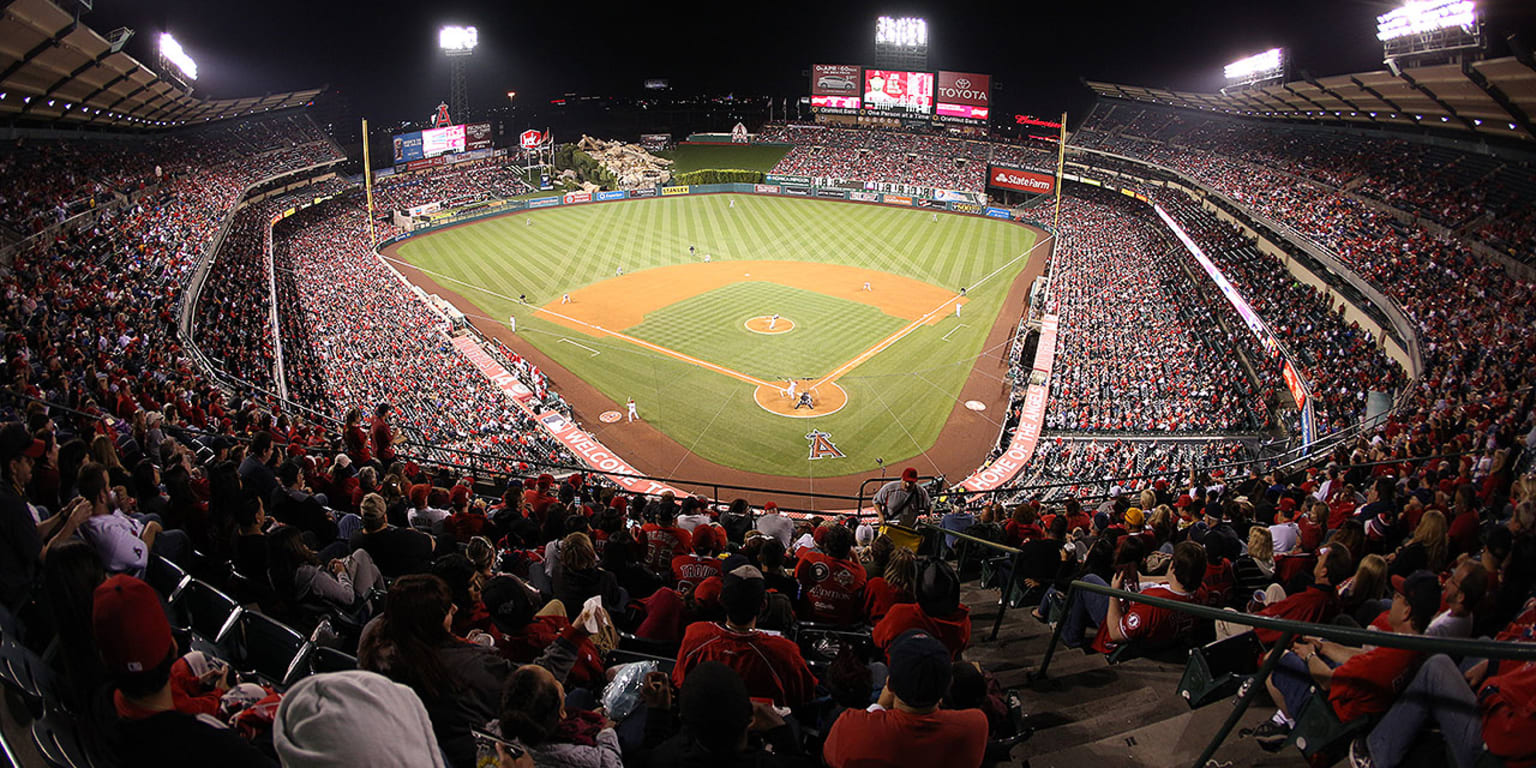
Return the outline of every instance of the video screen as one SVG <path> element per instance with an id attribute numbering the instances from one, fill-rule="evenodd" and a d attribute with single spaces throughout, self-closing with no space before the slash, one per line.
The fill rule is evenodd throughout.
<path id="1" fill-rule="evenodd" d="M 452 152 L 463 152 L 465 148 L 465 125 L 454 125 L 446 127 L 421 131 L 422 143 L 422 153 L 424 157 L 429 158 Z"/>
<path id="2" fill-rule="evenodd" d="M 986 74 L 940 71 L 937 78 L 936 111 L 939 116 L 958 118 L 968 120 L 984 121 L 988 119 L 990 110 L 990 76 Z"/>
<path id="3" fill-rule="evenodd" d="M 818 64 L 813 66 L 811 92 L 812 96 L 829 96 L 852 97 L 856 102 L 859 94 L 861 67 L 854 65 L 836 65 Z"/>
<path id="4" fill-rule="evenodd" d="M 827 96 L 813 95 L 811 98 L 811 103 L 814 108 L 857 109 L 860 105 L 860 99 L 856 96 L 849 97 L 845 96 Z"/>
<path id="5" fill-rule="evenodd" d="M 926 116 L 932 114 L 933 108 L 934 74 L 926 72 L 913 72 L 867 69 L 864 73 L 864 93 L 862 106 L 864 110 L 906 116 Z"/>

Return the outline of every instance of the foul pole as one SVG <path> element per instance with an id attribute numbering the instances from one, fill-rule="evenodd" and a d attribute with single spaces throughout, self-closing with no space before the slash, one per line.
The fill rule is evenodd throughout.
<path id="1" fill-rule="evenodd" d="M 1068 115 L 1064 111 L 1061 116 L 1061 121 L 1058 145 L 1058 162 L 1055 181 L 1056 189 L 1055 210 L 1054 215 L 1055 219 L 1053 227 L 1059 233 L 1061 199 L 1066 135 L 1065 128 Z"/>
<path id="2" fill-rule="evenodd" d="M 366 194 L 368 231 L 370 248 L 376 243 L 374 227 L 374 205 L 372 191 L 372 177 L 369 147 L 368 121 L 363 117 L 362 122 L 362 136 L 363 164 Z"/>

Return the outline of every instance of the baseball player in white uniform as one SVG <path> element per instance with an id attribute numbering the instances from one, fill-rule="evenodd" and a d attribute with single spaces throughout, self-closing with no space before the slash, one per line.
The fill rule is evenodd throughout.
<path id="1" fill-rule="evenodd" d="M 872 291 L 871 283 L 869 281 L 865 281 L 862 290 L 865 291 Z"/>
<path id="2" fill-rule="evenodd" d="M 785 392 L 787 398 L 791 400 L 795 399 L 797 386 L 797 381 L 789 378 Z"/>
<path id="3" fill-rule="evenodd" d="M 562 299 L 562 304 L 567 304 L 571 303 L 571 298 L 569 293 L 564 293 Z"/>
<path id="4" fill-rule="evenodd" d="M 632 422 L 638 418 L 636 404 L 633 398 L 629 397 L 627 403 L 628 421 Z"/>
<path id="5" fill-rule="evenodd" d="M 779 315 L 776 313 L 771 316 L 769 326 L 769 330 L 771 331 L 775 329 L 777 321 L 779 320 Z"/>
<path id="6" fill-rule="evenodd" d="M 705 254 L 704 259 L 703 258 L 704 263 L 711 263 L 711 255 L 709 254 Z"/>

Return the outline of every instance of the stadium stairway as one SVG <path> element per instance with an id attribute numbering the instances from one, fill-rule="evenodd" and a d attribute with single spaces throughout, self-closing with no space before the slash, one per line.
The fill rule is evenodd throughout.
<path id="1" fill-rule="evenodd" d="M 1051 627 L 1032 618 L 1028 608 L 1008 609 L 996 641 L 986 640 L 998 610 L 997 591 L 967 583 L 961 596 L 971 610 L 973 637 L 965 658 L 979 662 L 996 676 L 1003 689 L 1015 688 L 1022 697 L 1033 736 L 1012 750 L 1013 764 L 1039 768 L 1095 766 L 1163 768 L 1192 765 L 1231 710 L 1232 698 L 1192 710 L 1177 692 L 1184 665 L 1150 658 L 1137 658 L 1111 665 L 1104 656 L 1058 647 L 1045 680 L 1033 680 L 1051 638 Z M 1251 739 L 1237 736 L 1245 728 L 1253 728 L 1269 718 L 1274 709 L 1262 691 L 1215 755 L 1215 766 L 1301 767 L 1307 763 L 1295 749 L 1273 754 L 1264 751 Z"/>

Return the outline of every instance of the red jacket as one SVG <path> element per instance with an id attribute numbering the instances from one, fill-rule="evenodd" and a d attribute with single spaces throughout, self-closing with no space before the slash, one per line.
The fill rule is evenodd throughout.
<path id="1" fill-rule="evenodd" d="M 781 636 L 757 630 L 738 632 L 712 622 L 694 622 L 685 632 L 673 672 L 673 683 L 681 688 L 689 671 L 707 661 L 719 661 L 740 674 L 751 697 L 771 699 L 777 706 L 797 706 L 808 702 L 814 697 L 817 681 L 795 643 Z"/>
<path id="2" fill-rule="evenodd" d="M 1331 586 L 1313 585 L 1302 591 L 1267 606 L 1257 613 L 1262 616 L 1314 623 L 1324 623 L 1332 620 L 1340 612 L 1340 602 L 1336 592 Z M 1260 628 L 1255 628 L 1255 636 L 1268 647 L 1280 639 L 1281 632 Z"/>

